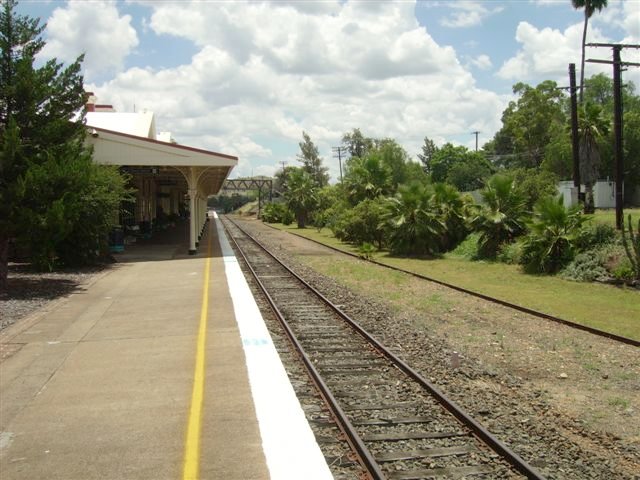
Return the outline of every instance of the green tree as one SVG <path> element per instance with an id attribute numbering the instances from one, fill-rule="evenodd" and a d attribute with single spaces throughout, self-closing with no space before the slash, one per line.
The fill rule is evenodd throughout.
<path id="1" fill-rule="evenodd" d="M 607 6 L 607 0 L 571 0 L 572 5 L 576 10 L 584 8 L 584 23 L 581 50 L 581 69 L 580 82 L 579 101 L 581 104 L 583 100 L 584 82 L 585 51 L 586 45 L 586 39 L 589 20 L 595 11 L 600 11 Z"/>
<path id="2" fill-rule="evenodd" d="M 84 249 L 98 250 L 106 233 L 102 220 L 102 205 L 109 211 L 112 199 L 100 195 L 109 191 L 115 196 L 124 195 L 124 180 L 110 167 L 93 166 L 84 144 L 85 129 L 82 119 L 77 118 L 84 105 L 85 97 L 81 72 L 82 56 L 65 68 L 53 58 L 38 68 L 34 67 L 35 57 L 45 44 L 40 36 L 44 29 L 39 20 L 19 15 L 15 12 L 17 4 L 16 0 L 3 0 L 0 12 L 0 153 L 0 289 L 6 288 L 8 243 L 11 238 L 19 238 L 30 246 L 38 265 L 50 268 L 60 257 L 68 263 L 73 261 L 68 254 L 70 249 L 65 246 L 74 238 L 79 242 L 76 249 L 79 256 L 90 256 Z M 81 225 L 87 218 L 89 208 L 98 208 L 94 201 L 93 193 L 107 203 L 99 205 L 99 220 L 93 226 Z"/>
<path id="3" fill-rule="evenodd" d="M 313 142 L 308 134 L 302 131 L 303 141 L 299 143 L 301 153 L 297 157 L 298 161 L 302 162 L 303 168 L 313 179 L 317 187 L 322 187 L 328 184 L 329 178 L 328 169 L 324 166 L 317 147 Z"/>
<path id="4" fill-rule="evenodd" d="M 633 82 L 627 81 L 622 85 L 623 127 L 623 139 L 624 143 L 623 154 L 623 163 L 625 187 L 625 196 L 631 197 L 637 185 L 640 185 L 640 95 L 635 95 L 635 86 Z M 603 111 L 602 115 L 607 117 L 612 124 L 613 120 L 613 80 L 605 74 L 599 74 L 585 80 L 584 104 L 595 104 L 601 106 Z M 614 177 L 614 129 L 609 129 L 608 135 L 602 135 L 598 142 L 598 147 L 600 158 L 599 178 Z"/>
<path id="5" fill-rule="evenodd" d="M 513 92 L 519 96 L 517 101 L 512 101 L 503 113 L 502 118 L 503 127 L 495 135 L 492 144 L 493 154 L 498 158 L 504 159 L 501 163 L 508 167 L 539 167 L 544 157 L 546 148 L 557 129 L 564 129 L 566 122 L 566 114 L 564 110 L 565 96 L 557 87 L 556 82 L 546 80 L 534 88 L 521 82 L 514 85 Z"/>
<path id="6" fill-rule="evenodd" d="M 298 228 L 305 228 L 308 220 L 317 203 L 317 187 L 312 176 L 302 168 L 291 168 L 288 172 L 288 174 L 284 196 L 288 207 L 295 215 L 297 222 Z"/>
<path id="7" fill-rule="evenodd" d="M 431 165 L 432 159 L 434 155 L 438 150 L 438 148 L 434 142 L 434 141 L 425 136 L 423 145 L 421 147 L 421 152 L 417 155 L 423 166 L 424 171 L 427 175 L 431 175 Z"/>
<path id="8" fill-rule="evenodd" d="M 506 172 L 513 178 L 516 189 L 520 192 L 523 197 L 527 211 L 532 211 L 534 206 L 539 199 L 546 196 L 555 197 L 558 195 L 558 178 L 554 173 L 541 169 L 532 169 L 520 168 Z"/>
<path id="9" fill-rule="evenodd" d="M 524 197 L 511 177 L 502 175 L 495 175 L 487 183 L 481 194 L 484 203 L 480 211 L 471 221 L 471 226 L 474 231 L 480 232 L 480 236 L 478 241 L 479 253 L 482 257 L 494 258 L 502 244 L 512 241 L 525 231 L 528 214 Z"/>
<path id="10" fill-rule="evenodd" d="M 451 184 L 462 191 L 470 191 L 482 187 L 485 178 L 490 176 L 493 169 L 491 165 L 485 157 L 483 153 L 472 151 L 463 146 L 455 146 L 448 142 L 434 153 L 431 160 L 431 178 L 433 182 L 446 182 Z"/>
<path id="11" fill-rule="evenodd" d="M 342 140 L 343 145 L 347 148 L 351 157 L 363 157 L 374 145 L 373 139 L 364 136 L 358 128 L 354 128 L 351 132 L 348 132 L 343 135 Z"/>
<path id="12" fill-rule="evenodd" d="M 56 265 L 75 266 L 96 262 L 107 249 L 107 234 L 113 226 L 121 202 L 127 193 L 124 180 L 115 166 L 105 166 L 94 163 L 90 151 L 71 151 L 67 154 L 51 158 L 42 163 L 33 165 L 28 169 L 24 178 L 25 194 L 21 210 L 21 229 L 17 236 L 19 240 L 30 247 L 33 265 L 42 270 L 52 270 Z"/>
<path id="13" fill-rule="evenodd" d="M 573 172 L 573 162 L 572 145 L 570 135 L 566 129 L 557 129 L 552 135 L 549 143 L 545 149 L 544 158 L 541 164 L 541 170 L 554 175 L 563 180 L 571 179 Z"/>
<path id="14" fill-rule="evenodd" d="M 623 134 L 624 148 L 624 160 L 625 182 L 628 188 L 624 191 L 630 196 L 634 193 L 634 189 L 640 185 L 640 108 L 636 111 L 631 111 L 624 114 L 623 120 L 624 130 Z M 608 172 L 613 172 L 613 169 L 611 168 Z"/>
<path id="15" fill-rule="evenodd" d="M 390 173 L 390 181 L 391 191 L 395 192 L 400 184 L 406 183 L 410 180 L 420 180 L 413 175 L 423 176 L 421 169 L 413 169 L 412 164 L 417 166 L 417 164 L 410 161 L 409 156 L 402 146 L 392 139 L 385 139 L 378 142 L 374 150 L 370 150 L 369 154 L 375 154 L 379 155 L 383 165 L 385 165 Z"/>

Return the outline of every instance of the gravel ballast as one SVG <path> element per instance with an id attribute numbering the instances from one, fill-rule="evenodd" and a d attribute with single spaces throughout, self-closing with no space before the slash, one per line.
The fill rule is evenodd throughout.
<path id="1" fill-rule="evenodd" d="M 520 313 L 413 278 L 404 287 L 413 296 L 441 295 L 447 308 L 435 304 L 432 312 L 401 306 L 385 300 L 367 285 L 366 291 L 357 291 L 358 283 L 346 285 L 318 272 L 330 270 L 330 263 L 363 261 L 344 256 L 300 238 L 275 230 L 255 221 L 244 221 L 243 226 L 257 234 L 262 242 L 324 294 L 343 307 L 346 312 L 459 404 L 548 478 L 567 479 L 637 479 L 640 471 L 640 448 L 637 411 L 640 397 L 640 357 L 638 349 Z M 371 276 L 378 278 L 385 275 L 385 269 L 371 265 Z"/>

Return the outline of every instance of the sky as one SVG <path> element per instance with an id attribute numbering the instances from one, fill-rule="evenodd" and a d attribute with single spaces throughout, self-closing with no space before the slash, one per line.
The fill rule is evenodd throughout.
<path id="1" fill-rule="evenodd" d="M 476 131 L 480 147 L 500 129 L 502 113 L 513 97 L 512 86 L 519 81 L 534 86 L 545 80 L 555 80 L 559 86 L 568 86 L 568 63 L 576 63 L 579 73 L 584 12 L 573 8 L 570 0 L 473 1 L 469 0 L 426 1 L 278 0 L 271 1 L 157 0 L 153 1 L 61 0 L 21 0 L 17 12 L 39 18 L 48 25 L 43 35 L 47 43 L 37 61 L 55 58 L 67 64 L 84 52 L 83 70 L 86 90 L 95 92 L 100 104 L 112 104 L 118 112 L 154 111 L 157 131 L 169 131 L 178 143 L 240 157 L 231 177 L 273 174 L 279 167 L 296 165 L 303 130 L 311 136 L 334 182 L 339 176 L 338 160 L 333 158 L 332 147 L 340 145 L 343 134 L 357 127 L 368 137 L 396 139 L 415 160 L 426 135 L 440 145 L 449 142 L 475 149 Z M 608 6 L 589 20 L 587 42 L 640 44 L 640 0 L 609 0 Z M 587 58 L 611 60 L 611 48 L 587 48 Z M 586 64 L 586 77 L 602 72 L 612 77 L 611 65 Z M 640 63 L 640 49 L 623 49 L 622 61 Z M 622 79 L 640 85 L 640 67 L 624 71 Z"/>

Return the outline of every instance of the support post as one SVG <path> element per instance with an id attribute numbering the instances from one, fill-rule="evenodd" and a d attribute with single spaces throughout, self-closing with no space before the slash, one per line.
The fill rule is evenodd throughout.
<path id="1" fill-rule="evenodd" d="M 195 255 L 197 246 L 196 219 L 196 200 L 197 190 L 194 188 L 189 188 L 188 192 L 189 196 L 190 208 L 190 240 L 189 255 Z"/>
<path id="2" fill-rule="evenodd" d="M 262 198 L 262 194 L 261 196 L 262 191 L 262 187 L 261 185 L 258 189 L 258 211 L 257 218 L 260 219 L 261 217 Z"/>
<path id="3" fill-rule="evenodd" d="M 615 142 L 615 199 L 616 221 L 616 229 L 621 230 L 623 226 L 623 184 L 624 180 L 623 165 L 623 142 L 622 91 L 621 68 L 621 46 L 613 46 L 613 70 L 614 92 L 614 120 Z"/>

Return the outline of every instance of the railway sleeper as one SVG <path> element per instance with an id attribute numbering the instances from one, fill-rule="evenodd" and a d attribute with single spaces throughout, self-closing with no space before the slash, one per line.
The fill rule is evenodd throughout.
<path id="1" fill-rule="evenodd" d="M 472 475 L 484 475 L 493 473 L 494 469 L 488 466 L 482 465 L 470 466 L 427 469 L 415 470 L 389 473 L 389 480 L 420 480 L 436 478 L 463 478 Z"/>
<path id="2" fill-rule="evenodd" d="M 413 450 L 402 452 L 393 452 L 374 455 L 377 462 L 387 462 L 403 460 L 410 460 L 424 458 L 432 458 L 456 455 L 465 455 L 478 450 L 474 445 L 461 445 L 463 446 L 434 448 L 419 450 Z"/>

